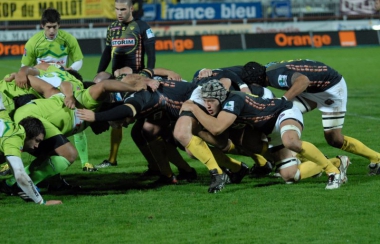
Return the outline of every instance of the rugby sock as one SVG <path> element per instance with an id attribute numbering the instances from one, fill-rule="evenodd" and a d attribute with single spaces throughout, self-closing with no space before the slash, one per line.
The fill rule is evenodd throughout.
<path id="1" fill-rule="evenodd" d="M 227 153 L 232 154 L 239 154 L 239 153 L 236 147 L 232 141 L 230 140 L 228 140 L 229 144 L 226 146 L 229 148 L 225 149 L 222 150 L 225 150 L 227 151 Z"/>
<path id="2" fill-rule="evenodd" d="M 108 161 L 112 163 L 116 163 L 117 159 L 118 151 L 122 140 L 123 132 L 123 128 L 112 128 L 111 131 L 111 136 L 110 141 L 111 139 L 110 146 L 110 152 Z"/>
<path id="3" fill-rule="evenodd" d="M 169 161 L 173 164 L 179 169 L 183 170 L 187 172 L 192 172 L 192 169 L 189 164 L 185 161 L 180 153 L 174 145 L 170 143 L 166 142 L 165 141 L 166 150 L 167 156 L 168 154 Z"/>
<path id="4" fill-rule="evenodd" d="M 255 163 L 262 167 L 265 166 L 268 161 L 266 158 L 259 154 L 252 154 L 251 158 L 255 161 Z"/>
<path id="5" fill-rule="evenodd" d="M 215 158 L 213 154 L 208 146 L 205 141 L 204 141 L 200 138 L 196 136 L 192 136 L 191 140 L 189 142 L 187 146 L 186 144 L 186 149 L 195 157 L 200 161 L 210 170 L 216 169 L 218 172 L 218 174 L 222 174 L 223 172 L 220 167 L 219 167 Z"/>
<path id="6" fill-rule="evenodd" d="M 304 179 L 309 178 L 322 172 L 323 171 L 322 167 L 318 165 L 311 161 L 306 161 L 298 165 L 298 167 L 300 171 L 300 179 Z"/>
<path id="7" fill-rule="evenodd" d="M 327 159 L 336 167 L 339 168 L 339 167 L 341 163 L 340 159 L 336 157 L 332 158 Z"/>
<path id="8" fill-rule="evenodd" d="M 136 144 L 142 154 L 147 161 L 148 165 L 148 168 L 153 171 L 160 171 L 160 170 L 156 161 L 152 154 L 151 150 L 149 148 L 149 144 L 141 145 Z"/>
<path id="9" fill-rule="evenodd" d="M 65 158 L 61 156 L 51 156 L 50 158 L 45 161 L 40 165 L 39 166 L 32 169 L 30 167 L 29 170 L 30 174 L 29 175 L 33 182 L 36 184 L 48 178 L 58 174 L 64 171 L 71 165 L 69 161 Z"/>
<path id="10" fill-rule="evenodd" d="M 168 177 L 172 177 L 173 173 L 170 166 L 168 156 L 166 150 L 165 143 L 161 137 L 158 137 L 158 138 L 150 142 L 149 143 L 149 147 L 154 158 L 157 163 L 161 173 L 162 174 Z"/>
<path id="11" fill-rule="evenodd" d="M 370 162 L 375 163 L 379 163 L 380 161 L 380 154 L 377 152 L 369 148 L 361 142 L 358 140 L 354 138 L 346 136 L 344 136 L 344 141 L 343 145 L 341 149 L 347 152 L 362 156 L 370 160 Z"/>
<path id="12" fill-rule="evenodd" d="M 88 163 L 88 154 L 87 139 L 86 135 L 83 130 L 82 132 L 75 134 L 74 133 L 74 138 L 75 146 L 78 152 L 82 167 L 85 167 L 85 164 Z"/>
<path id="13" fill-rule="evenodd" d="M 234 159 L 228 156 L 219 149 L 214 147 L 210 147 L 210 151 L 211 151 L 214 157 L 220 166 L 230 169 L 233 172 L 238 172 L 241 168 L 241 162 Z"/>
<path id="14" fill-rule="evenodd" d="M 311 161 L 322 167 L 324 171 L 328 174 L 333 173 L 339 174 L 340 173 L 339 169 L 332 164 L 323 154 L 316 146 L 308 142 L 304 141 L 302 141 L 302 150 L 299 154 L 303 157 L 310 160 Z"/>
<path id="15" fill-rule="evenodd" d="M 25 169 L 26 171 L 35 185 L 48 178 L 58 174 L 64 171 L 70 166 L 70 162 L 65 158 L 61 156 L 52 156 L 49 158 L 41 163 L 35 163 L 38 165 L 34 166 L 33 162 L 27 167 Z M 13 185 L 16 181 L 14 177 L 12 177 L 5 182 L 9 185 Z"/>

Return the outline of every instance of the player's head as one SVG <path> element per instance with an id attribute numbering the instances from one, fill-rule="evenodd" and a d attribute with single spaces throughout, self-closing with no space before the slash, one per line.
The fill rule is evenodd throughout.
<path id="1" fill-rule="evenodd" d="M 213 79 L 202 85 L 201 91 L 201 95 L 205 103 L 206 108 L 209 114 L 213 116 L 217 115 L 218 112 L 219 114 L 220 109 L 220 105 L 226 100 L 228 91 L 226 90 L 222 84 L 217 79 Z"/>
<path id="2" fill-rule="evenodd" d="M 153 79 L 152 78 L 154 77 L 154 73 L 153 69 L 145 68 L 139 72 L 140 75 L 145 77 Z"/>
<path id="3" fill-rule="evenodd" d="M 254 83 L 259 85 L 265 87 L 267 86 L 266 81 L 266 67 L 256 62 L 248 62 L 248 63 L 244 65 L 242 73 L 242 79 L 245 83 L 250 84 Z"/>
<path id="4" fill-rule="evenodd" d="M 23 150 L 27 152 L 32 152 L 37 148 L 38 148 L 40 142 L 45 138 L 46 132 L 44 127 L 42 123 L 39 119 L 32 117 L 29 116 L 21 120 L 19 123 L 24 129 L 25 131 L 26 137 L 24 141 L 24 146 Z"/>
<path id="5" fill-rule="evenodd" d="M 70 69 L 65 71 L 67 72 L 73 76 L 77 79 L 81 81 L 83 84 L 83 78 L 79 72 L 76 70 Z"/>
<path id="6" fill-rule="evenodd" d="M 213 79 L 203 84 L 201 90 L 201 94 L 203 99 L 212 98 L 217 99 L 221 104 L 227 98 L 227 94 L 228 92 L 220 81 L 216 79 Z"/>
<path id="7" fill-rule="evenodd" d="M 227 91 L 224 87 L 222 83 L 218 80 L 217 79 L 213 79 L 203 84 L 201 90 L 201 94 L 203 99 L 213 98 L 216 99 L 221 103 L 227 98 Z"/>
<path id="8" fill-rule="evenodd" d="M 133 9 L 133 5 L 132 0 L 115 0 L 115 10 L 117 18 L 119 22 L 129 22 L 133 20 L 133 14 L 132 16 Z"/>
<path id="9" fill-rule="evenodd" d="M 48 8 L 43 12 L 41 20 L 41 27 L 44 29 L 45 33 L 45 37 L 49 39 L 54 39 L 56 36 L 59 28 L 60 22 L 60 14 L 57 10 L 52 8 Z"/>

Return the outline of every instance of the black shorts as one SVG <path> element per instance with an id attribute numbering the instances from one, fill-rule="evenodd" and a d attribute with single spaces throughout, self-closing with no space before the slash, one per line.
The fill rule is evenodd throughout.
<path id="1" fill-rule="evenodd" d="M 32 153 L 31 154 L 36 157 L 40 157 L 45 155 L 53 155 L 56 153 L 53 151 L 59 147 L 67 143 L 68 142 L 70 142 L 65 136 L 61 135 L 57 135 L 42 141 L 39 145 L 37 149 Z"/>

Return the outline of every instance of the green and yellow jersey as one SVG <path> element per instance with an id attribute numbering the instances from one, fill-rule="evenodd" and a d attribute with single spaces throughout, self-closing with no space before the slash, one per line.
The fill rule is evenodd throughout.
<path id="1" fill-rule="evenodd" d="M 39 63 L 55 63 L 67 67 L 74 62 L 78 61 L 83 59 L 83 55 L 79 45 L 77 39 L 69 33 L 63 30 L 58 30 L 57 36 L 54 40 L 50 40 L 46 38 L 43 29 L 30 38 L 25 45 L 24 54 L 21 62 L 23 66 L 33 66 Z"/>

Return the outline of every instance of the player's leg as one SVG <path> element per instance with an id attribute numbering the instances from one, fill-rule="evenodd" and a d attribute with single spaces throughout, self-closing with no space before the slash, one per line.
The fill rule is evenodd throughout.
<path id="1" fill-rule="evenodd" d="M 111 127 L 110 140 L 110 151 L 109 155 L 108 160 L 106 159 L 100 164 L 95 167 L 97 168 L 104 168 L 112 166 L 117 166 L 117 157 L 119 148 L 122 141 L 123 131 L 123 127 L 119 126 L 121 127 Z"/>
<path id="2" fill-rule="evenodd" d="M 74 140 L 75 146 L 78 152 L 81 163 L 81 166 L 83 171 L 92 172 L 97 171 L 97 170 L 93 165 L 89 163 L 88 154 L 88 148 L 87 139 L 86 135 L 84 131 L 74 134 Z"/>
<path id="3" fill-rule="evenodd" d="M 209 170 L 212 180 L 209 188 L 209 192 L 212 193 L 220 191 L 224 186 L 227 180 L 227 176 L 226 175 L 219 166 L 213 154 L 207 144 L 200 137 L 193 135 L 198 133 L 195 131 L 201 128 L 197 128 L 197 121 L 193 117 L 185 115 L 181 115 L 177 121 L 174 130 L 174 136 L 176 140 L 184 146 L 187 152 L 191 156 L 193 156 L 203 163 Z"/>
<path id="4" fill-rule="evenodd" d="M 32 154 L 36 157 L 29 166 L 26 167 L 26 170 L 34 183 L 37 184 L 51 177 L 59 174 L 67 169 L 76 159 L 78 155 L 77 151 L 68 139 L 62 135 L 56 135 L 45 140 L 41 142 L 37 150 Z M 7 185 L 13 185 L 16 181 L 13 177 L 7 180 Z"/>
<path id="5" fill-rule="evenodd" d="M 342 130 L 344 119 L 344 112 L 339 116 L 323 113 L 323 119 L 324 133 L 326 140 L 328 144 L 336 148 L 338 148 L 350 153 L 358 155 L 368 159 L 370 161 L 369 168 L 369 175 L 375 175 L 380 174 L 380 153 L 370 148 L 356 138 L 350 137 L 342 134 Z"/>
<path id="6" fill-rule="evenodd" d="M 146 176 L 147 177 L 160 175 L 160 170 L 157 163 L 150 150 L 148 143 L 146 139 L 142 134 L 143 126 L 145 121 L 146 120 L 142 119 L 141 120 L 137 120 L 134 124 L 131 130 L 131 136 L 136 145 L 144 157 L 147 161 L 148 165 L 148 170 L 144 172 L 142 176 Z"/>
<path id="7" fill-rule="evenodd" d="M 281 141 L 285 148 L 297 153 L 303 157 L 321 166 L 324 171 L 329 175 L 329 180 L 326 189 L 332 189 L 339 188 L 341 183 L 341 175 L 339 169 L 332 164 L 317 147 L 310 143 L 305 141 L 300 140 L 301 136 L 302 126 L 303 120 L 302 115 L 299 109 L 294 108 L 283 111 L 279 117 L 276 123 L 275 130 L 278 133 L 272 133 L 271 136 L 276 137 L 273 141 L 278 144 L 277 140 L 279 140 L 278 135 L 281 137 Z"/>

